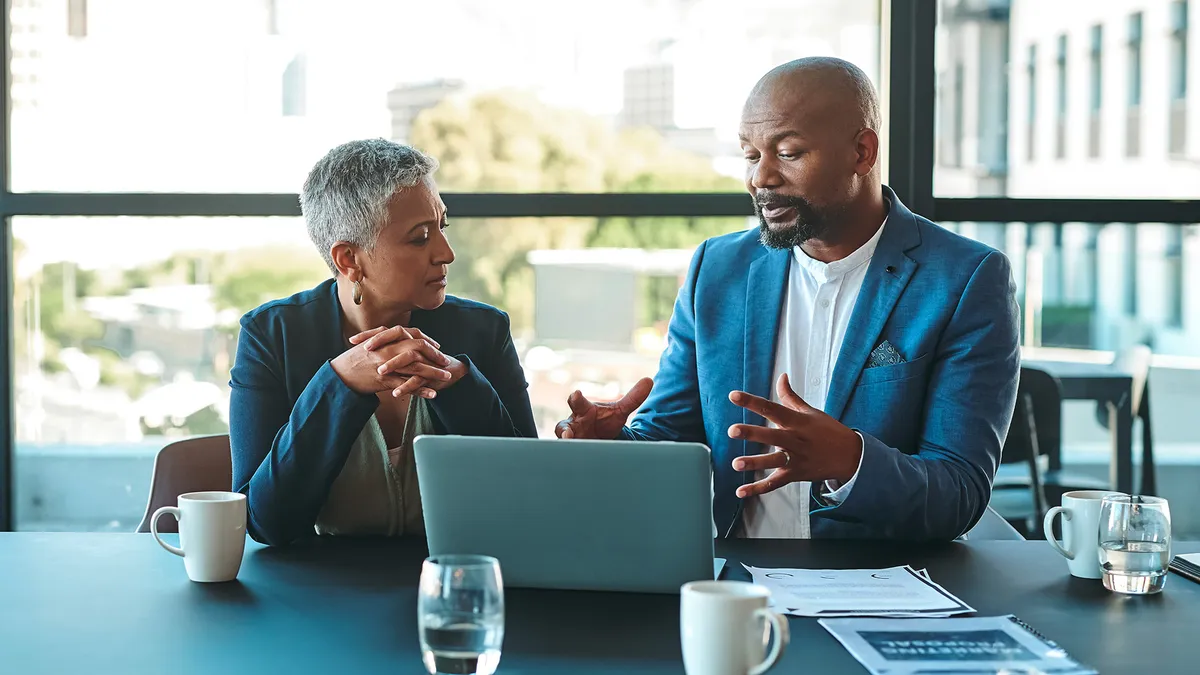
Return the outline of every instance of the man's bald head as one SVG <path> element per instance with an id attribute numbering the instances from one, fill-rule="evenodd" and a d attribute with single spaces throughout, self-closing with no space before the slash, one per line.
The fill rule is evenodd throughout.
<path id="1" fill-rule="evenodd" d="M 797 59 L 778 66 L 767 73 L 758 81 L 747 100 L 746 107 L 761 106 L 768 100 L 781 98 L 805 103 L 807 107 L 827 113 L 831 117 L 860 128 L 868 128 L 878 132 L 881 126 L 880 106 L 875 88 L 865 73 L 854 64 L 839 58 L 819 56 Z"/>
<path id="2" fill-rule="evenodd" d="M 862 70 L 847 61 L 829 57 L 810 57 L 783 64 L 764 75 L 755 86 L 744 106 L 739 136 L 747 163 L 746 186 L 755 199 L 765 245 L 785 248 L 816 240 L 820 245 L 860 239 L 856 222 L 871 218 L 883 207 L 878 159 L 880 118 L 878 98 L 870 81 Z"/>

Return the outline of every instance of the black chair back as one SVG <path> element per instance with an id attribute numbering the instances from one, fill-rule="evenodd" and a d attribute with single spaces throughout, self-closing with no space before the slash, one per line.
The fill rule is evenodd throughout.
<path id="1" fill-rule="evenodd" d="M 1002 462 L 1007 463 L 1029 461 L 1030 457 L 1045 456 L 1052 467 L 1060 466 L 1062 446 L 1062 391 L 1060 382 L 1047 372 L 1036 368 L 1021 367 L 1017 403 L 1012 426 L 1004 446 Z M 1009 457 L 1010 446 L 1014 455 Z"/>
<path id="2" fill-rule="evenodd" d="M 1026 463 L 1029 469 L 1029 481 L 1027 485 L 1034 511 L 1028 526 L 1036 527 L 1048 509 L 1042 469 L 1039 457 L 1045 456 L 1056 463 L 1061 451 L 1061 386 L 1057 379 L 1044 371 L 1035 368 L 1021 367 L 1016 404 L 1012 423 L 1002 449 L 1001 464 Z"/>

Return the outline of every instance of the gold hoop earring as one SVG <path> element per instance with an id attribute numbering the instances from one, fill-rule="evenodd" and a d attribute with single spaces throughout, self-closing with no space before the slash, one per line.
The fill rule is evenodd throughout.
<path id="1" fill-rule="evenodd" d="M 353 284 L 353 289 L 352 298 L 355 305 L 361 305 L 362 303 L 363 296 L 361 284 L 361 281 L 354 281 Z"/>

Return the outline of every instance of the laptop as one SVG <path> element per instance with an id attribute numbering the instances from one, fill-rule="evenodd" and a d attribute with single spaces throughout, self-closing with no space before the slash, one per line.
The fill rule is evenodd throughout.
<path id="1" fill-rule="evenodd" d="M 683 583 L 714 578 L 711 461 L 707 446 L 688 443 L 566 440 L 443 436 L 419 436 L 413 444 L 430 555 L 483 554 L 498 558 L 505 586 L 514 587 L 661 593 L 678 593 Z"/>

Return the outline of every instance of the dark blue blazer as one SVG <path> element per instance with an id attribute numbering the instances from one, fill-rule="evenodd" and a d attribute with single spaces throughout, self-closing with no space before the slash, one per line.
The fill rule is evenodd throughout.
<path id="1" fill-rule="evenodd" d="M 910 211 L 885 187 L 891 211 L 860 291 L 830 383 L 825 412 L 864 435 L 861 466 L 850 494 L 838 507 L 809 504 L 813 537 L 952 539 L 969 530 L 986 509 L 1003 442 L 1013 415 L 1019 369 L 1018 307 L 1009 263 L 1002 253 L 944 229 Z M 711 447 L 714 461 L 714 519 L 720 533 L 727 534 L 739 518 L 742 505 L 734 491 L 753 476 L 732 470 L 733 458 L 766 450 L 758 444 L 728 438 L 727 430 L 734 423 L 763 424 L 762 417 L 731 404 L 727 396 L 735 389 L 770 398 L 775 350 L 792 252 L 762 247 L 756 229 L 713 238 L 697 249 L 675 306 L 652 394 L 622 434 L 627 439 L 695 441 Z M 869 354 L 886 339 L 906 362 L 867 368 Z"/>
<path id="2" fill-rule="evenodd" d="M 263 305 L 243 316 L 235 361 L 231 374 L 230 427 L 234 489 L 248 496 L 248 531 L 259 542 L 276 545 L 314 534 L 314 523 L 354 443 L 378 405 L 376 395 L 358 395 L 343 383 L 328 362 L 345 350 L 342 310 L 332 278 L 313 289 Z M 507 314 L 487 305 L 451 296 L 434 311 L 413 311 L 411 324 L 440 343 L 442 351 L 466 364 L 469 374 L 429 402 L 436 430 L 440 434 L 537 437 L 524 374 L 512 341 Z"/>

